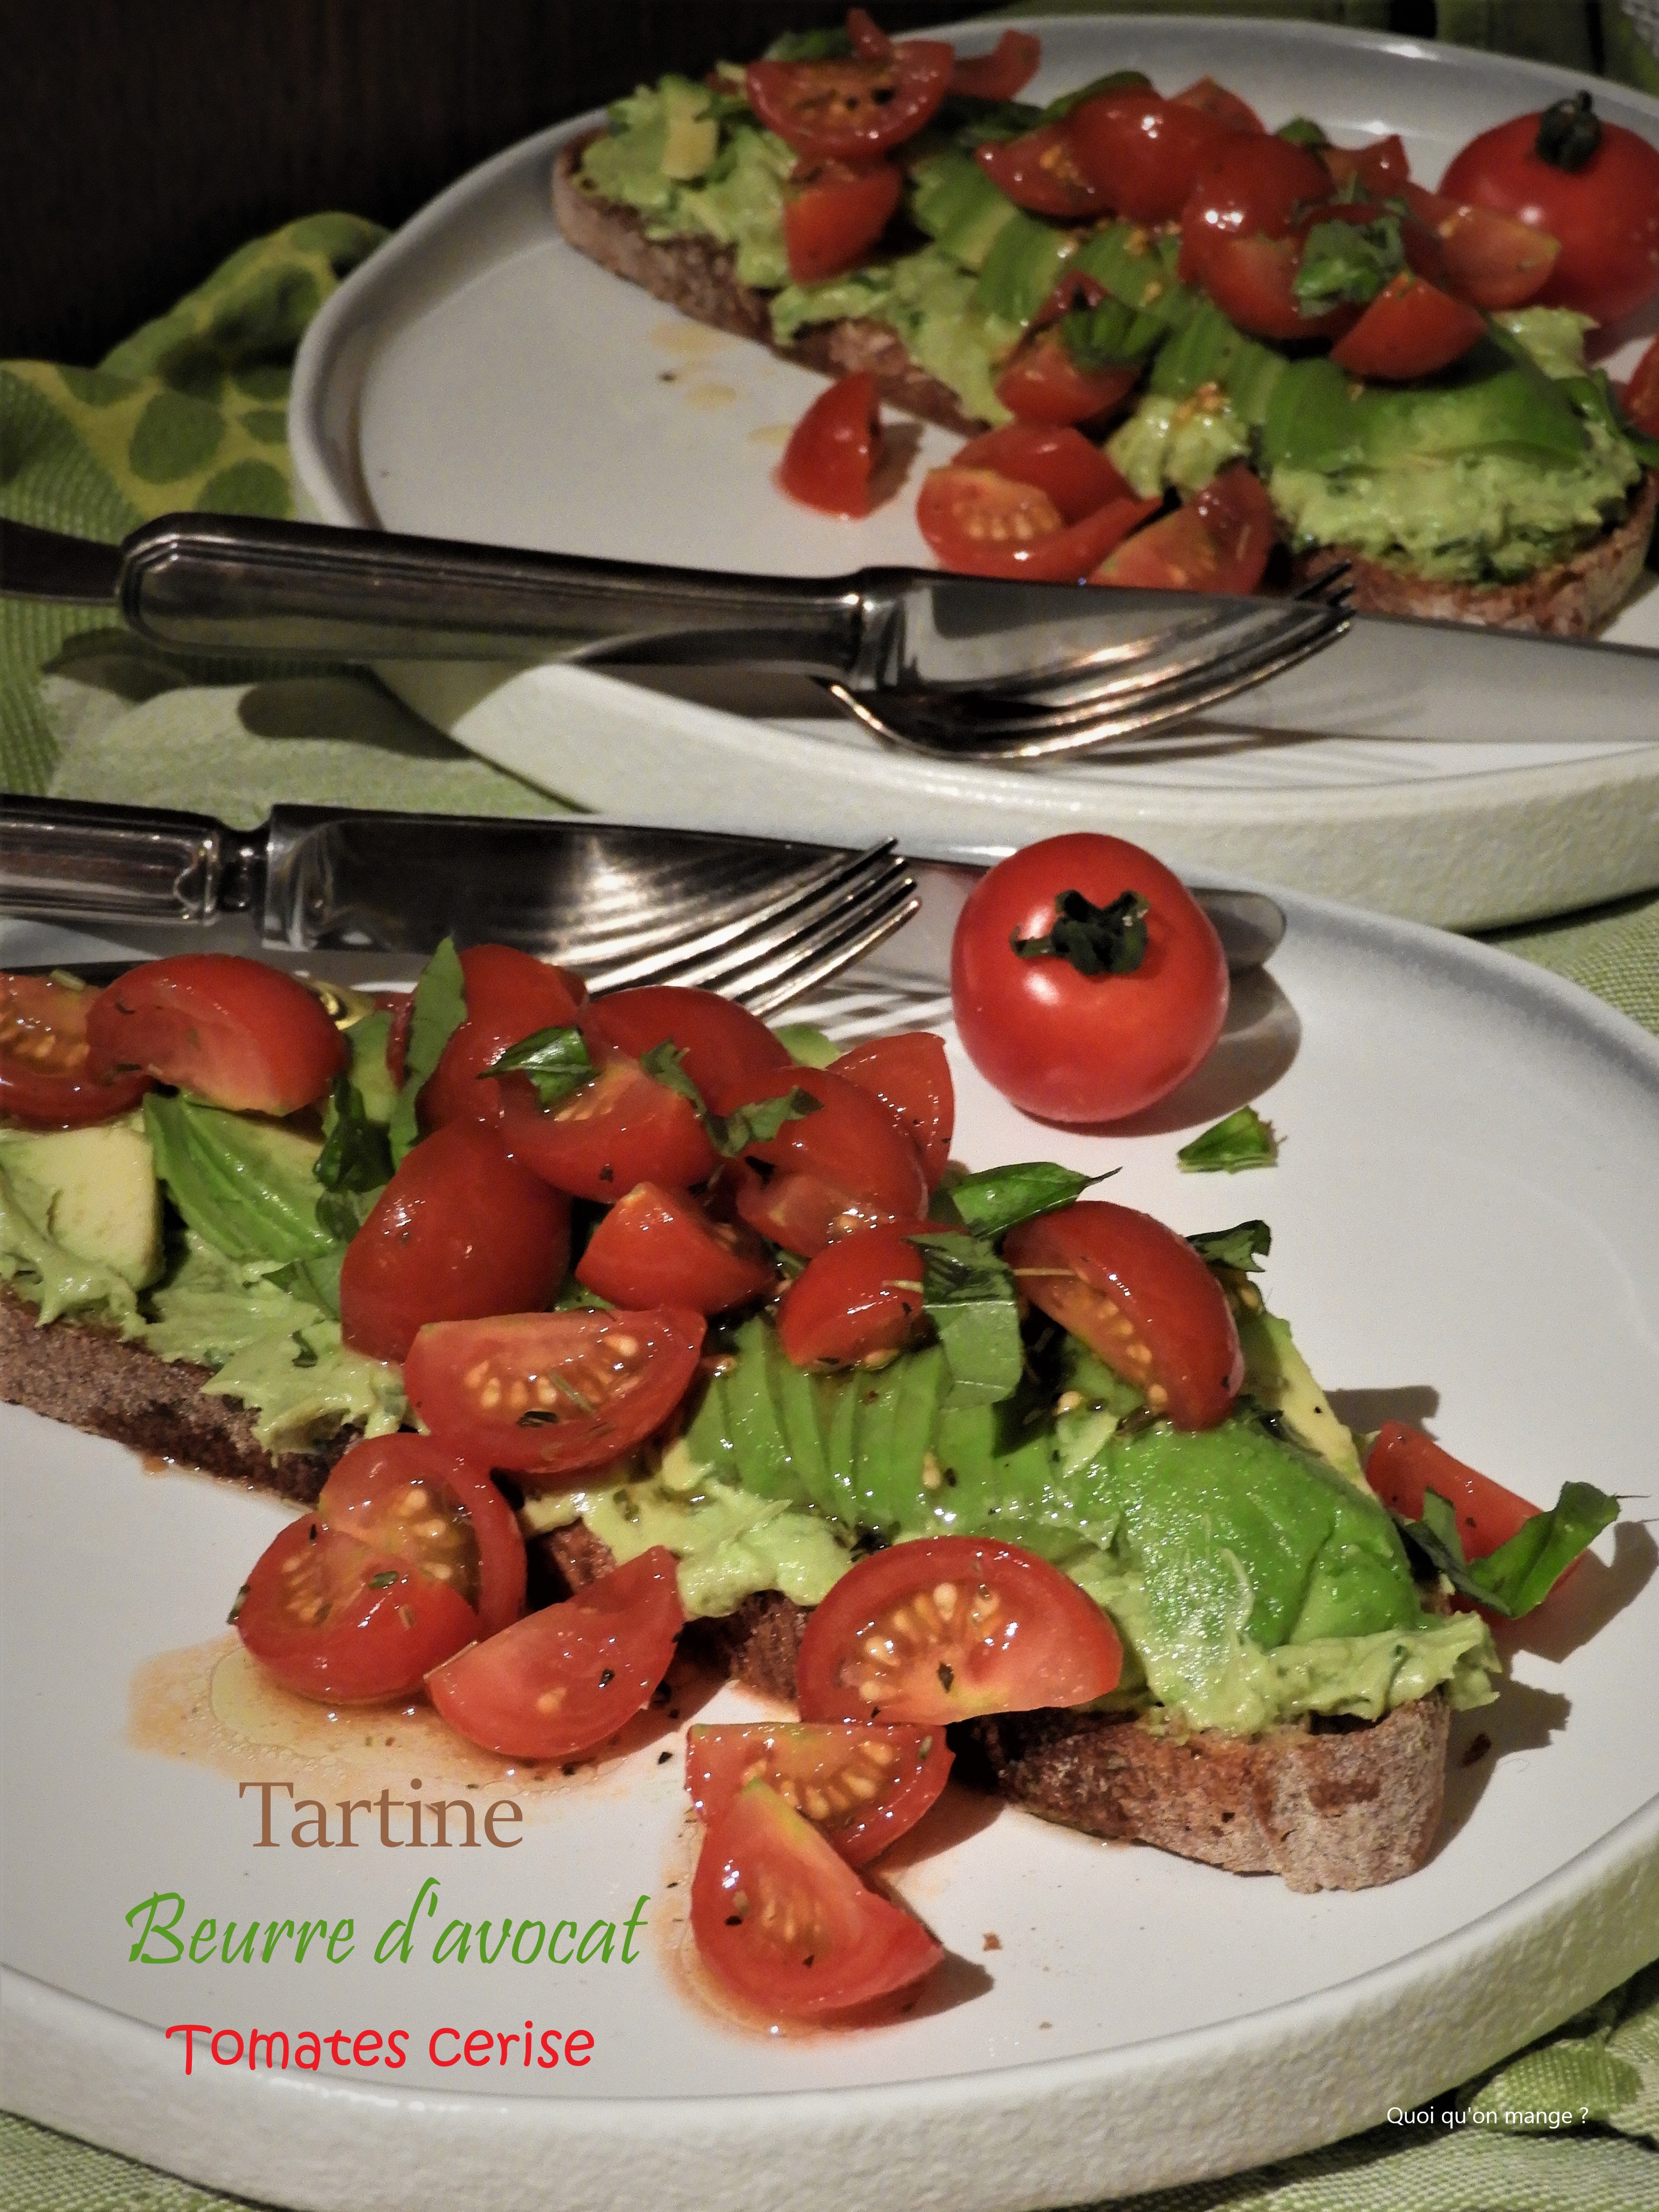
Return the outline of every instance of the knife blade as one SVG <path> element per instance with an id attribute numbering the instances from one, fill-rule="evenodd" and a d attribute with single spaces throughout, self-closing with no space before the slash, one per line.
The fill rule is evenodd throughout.
<path id="1" fill-rule="evenodd" d="M 265 944 L 293 949 L 428 953 L 447 935 L 464 944 L 499 941 L 559 959 L 586 974 L 614 970 L 673 936 L 677 917 L 718 882 L 736 906 L 768 893 L 809 887 L 850 854 L 806 842 L 596 822 L 582 817 L 471 817 L 279 805 L 260 828 L 241 832 L 202 815 L 9 795 L 0 797 L 0 914 L 90 923 L 212 923 L 221 917 L 241 916 Z M 1261 965 L 1282 938 L 1285 919 L 1275 902 L 1261 894 L 1195 887 L 1194 895 L 1215 924 L 1233 973 Z"/>

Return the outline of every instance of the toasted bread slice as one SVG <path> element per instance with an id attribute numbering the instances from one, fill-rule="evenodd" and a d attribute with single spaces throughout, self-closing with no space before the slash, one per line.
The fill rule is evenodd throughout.
<path id="1" fill-rule="evenodd" d="M 1659 507 L 1659 473 L 1650 472 L 1627 517 L 1575 555 L 1516 583 L 1488 586 L 1440 582 L 1404 572 L 1341 546 L 1318 549 L 1298 562 L 1299 582 L 1328 568 L 1335 559 L 1349 562 L 1356 608 L 1358 612 L 1466 623 L 1565 637 L 1592 635 L 1626 600 L 1641 574 Z"/>
<path id="2" fill-rule="evenodd" d="M 700 235 L 653 241 L 637 210 L 594 196 L 579 179 L 581 155 L 589 139 L 567 144 L 556 160 L 552 186 L 553 211 L 563 236 L 577 250 L 697 321 L 765 345 L 781 356 L 835 377 L 866 370 L 873 374 L 882 398 L 904 411 L 967 436 L 989 427 L 968 413 L 951 389 L 916 364 L 895 331 L 872 319 L 849 319 L 810 329 L 793 344 L 779 345 L 773 341 L 766 295 L 738 282 L 731 250 Z"/>
<path id="3" fill-rule="evenodd" d="M 1377 1723 L 1317 1720 L 1243 1739 L 1209 1730 L 1176 1736 L 1128 1717 L 1055 1710 L 993 1717 L 952 1730 L 962 1771 L 1048 1820 L 1103 1838 L 1140 1842 L 1233 1872 L 1278 1874 L 1296 1891 L 1366 1888 L 1398 1880 L 1425 1863 L 1441 1815 L 1450 1712 L 1438 1694 L 1399 1709 Z M 732 1678 L 771 1698 L 793 1699 L 796 1657 L 807 1613 L 779 1593 L 751 1595 L 728 1618 L 696 1623 L 700 1640 Z M 573 1589 L 609 1571 L 611 1553 L 579 1523 L 545 1540 L 562 1577 Z"/>

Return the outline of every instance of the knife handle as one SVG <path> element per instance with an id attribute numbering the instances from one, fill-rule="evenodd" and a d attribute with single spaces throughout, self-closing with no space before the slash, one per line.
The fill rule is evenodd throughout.
<path id="1" fill-rule="evenodd" d="M 257 908 L 263 902 L 264 832 L 235 833 L 211 818 L 185 813 L 9 796 L 0 799 L 0 912 L 46 917 L 205 923 L 224 912 Z"/>
<path id="2" fill-rule="evenodd" d="M 852 670 L 863 622 L 862 599 L 844 580 L 748 578 L 256 519 L 176 514 L 141 527 L 123 543 L 118 597 L 128 623 L 168 649 L 346 659 L 601 659 L 609 664 L 745 662 L 813 673 Z"/>

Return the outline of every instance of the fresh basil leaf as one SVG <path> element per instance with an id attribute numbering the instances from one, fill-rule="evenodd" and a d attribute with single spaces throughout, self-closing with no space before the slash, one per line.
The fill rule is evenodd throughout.
<path id="1" fill-rule="evenodd" d="M 1253 1106 L 1243 1106 L 1177 1151 L 1177 1163 L 1183 1172 L 1235 1172 L 1275 1164 L 1278 1155 L 1278 1140 L 1271 1124 L 1260 1116 Z"/>
<path id="2" fill-rule="evenodd" d="M 765 59 L 794 63 L 847 57 L 853 52 L 849 34 L 842 26 L 782 32 L 766 48 Z"/>
<path id="3" fill-rule="evenodd" d="M 753 1145 L 774 1139 L 786 1123 L 818 1111 L 822 1103 L 803 1089 L 795 1086 L 784 1097 L 761 1100 L 739 1108 L 726 1116 L 705 1112 L 703 1124 L 716 1151 L 726 1158 L 734 1158 Z"/>
<path id="4" fill-rule="evenodd" d="M 1115 1169 L 1092 1176 L 1044 1161 L 1008 1164 L 966 1176 L 951 1187 L 949 1195 L 957 1219 L 978 1239 L 994 1240 L 1016 1224 L 1073 1203 L 1087 1188 L 1121 1171 Z"/>
<path id="5" fill-rule="evenodd" d="M 342 1229 L 328 1228 L 337 1240 L 327 1250 L 290 1262 L 268 1279 L 291 1295 L 307 1301 L 334 1321 L 340 1316 L 339 1282 L 346 1247 L 359 1224 L 349 1195 L 325 1194 L 319 1201 L 319 1220 L 325 1207 L 337 1205 L 348 1209 Z M 294 1364 L 303 1366 L 313 1363 L 296 1358 Z"/>
<path id="6" fill-rule="evenodd" d="M 700 1117 L 707 1115 L 706 1103 L 699 1088 L 684 1068 L 685 1051 L 668 1039 L 641 1054 L 640 1063 L 642 1071 L 653 1080 L 691 1103 Z"/>
<path id="7" fill-rule="evenodd" d="M 1138 365 L 1150 356 L 1167 334 L 1167 326 L 1155 316 L 1135 308 L 1111 295 L 1093 307 L 1074 311 L 1062 317 L 1057 326 L 1070 360 L 1084 374 L 1097 374 L 1109 368 Z"/>
<path id="8" fill-rule="evenodd" d="M 1006 1263 L 978 1239 L 920 1232 L 908 1239 L 921 1254 L 924 1310 L 936 1330 L 952 1380 L 943 1401 L 947 1407 L 997 1403 L 1012 1395 L 1019 1384 L 1024 1364 L 1014 1278 Z"/>
<path id="9" fill-rule="evenodd" d="M 327 1193 L 376 1191 L 390 1179 L 393 1167 L 386 1128 L 368 1117 L 362 1092 L 347 1075 L 334 1078 L 325 1116 L 325 1143 L 312 1171 Z"/>
<path id="10" fill-rule="evenodd" d="M 1298 116 L 1280 126 L 1273 135 L 1293 144 L 1316 149 L 1328 145 L 1331 143 L 1321 125 L 1312 118 Z"/>
<path id="11" fill-rule="evenodd" d="M 1203 1233 L 1188 1237 L 1188 1241 L 1207 1266 L 1224 1267 L 1243 1273 L 1260 1273 L 1258 1261 L 1269 1255 L 1273 1236 L 1268 1224 L 1256 1218 L 1242 1223 L 1224 1231 Z"/>
<path id="12" fill-rule="evenodd" d="M 1147 946 L 1146 919 L 1151 908 L 1133 890 L 1126 890 L 1107 906 L 1097 907 L 1082 893 L 1073 889 L 1062 891 L 1055 899 L 1056 918 L 1047 935 L 1029 939 L 1011 935 L 1011 945 L 1019 957 L 1030 959 L 1049 957 L 1063 958 L 1086 977 L 1136 973 L 1144 960 Z"/>
<path id="13" fill-rule="evenodd" d="M 986 143 L 1004 143 L 1029 134 L 1045 121 L 1045 112 L 1040 106 L 1019 100 L 998 100 L 965 94 L 949 94 L 936 119 L 939 125 L 951 132 L 957 145 L 968 150 Z"/>
<path id="14" fill-rule="evenodd" d="M 1517 1618 L 1531 1611 L 1541 1601 L 1568 1567 L 1620 1514 L 1618 1500 L 1586 1482 L 1565 1483 L 1555 1506 L 1530 1518 L 1515 1535 L 1484 1558 L 1466 1563 L 1453 1505 L 1433 1490 L 1425 1491 L 1422 1519 L 1413 1522 L 1395 1515 L 1404 1535 L 1460 1593 L 1504 1618 Z"/>
<path id="15" fill-rule="evenodd" d="M 527 1076 L 543 1108 L 554 1109 L 596 1079 L 597 1073 L 580 1029 L 572 1025 L 553 1026 L 534 1032 L 503 1053 L 484 1073 L 490 1076 L 515 1073 Z"/>
<path id="16" fill-rule="evenodd" d="M 1362 225 L 1334 221 L 1316 223 L 1305 240 L 1301 262 L 1292 282 L 1292 291 L 1300 308 L 1310 316 L 1322 315 L 1344 302 L 1368 306 L 1406 264 L 1399 218 L 1386 214 Z"/>
<path id="17" fill-rule="evenodd" d="M 416 1109 L 419 1092 L 431 1076 L 452 1035 L 467 1018 L 464 974 L 453 943 L 447 937 L 431 957 L 416 983 L 405 1059 L 405 1078 L 392 1114 L 387 1133 L 392 1162 L 398 1164 L 419 1138 Z"/>
<path id="18" fill-rule="evenodd" d="M 1063 119 L 1084 103 L 1110 93 L 1133 90 L 1152 90 L 1152 81 L 1141 71 L 1130 69 L 1112 72 L 1095 79 L 1072 92 L 1056 98 L 1042 111 L 1040 119 L 1044 125 Z"/>

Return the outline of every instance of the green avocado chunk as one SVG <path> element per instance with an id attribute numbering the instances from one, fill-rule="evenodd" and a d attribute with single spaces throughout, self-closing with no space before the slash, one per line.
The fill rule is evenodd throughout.
<path id="1" fill-rule="evenodd" d="M 951 147 L 916 161 L 910 176 L 910 213 L 917 226 L 963 268 L 975 273 L 981 270 L 996 237 L 1016 216 L 1015 206 L 970 156 Z"/>

